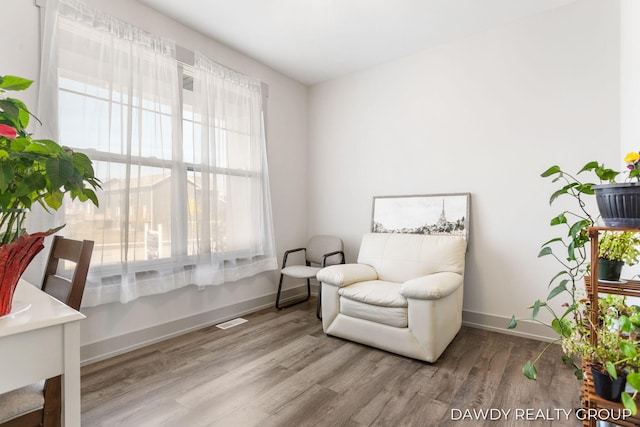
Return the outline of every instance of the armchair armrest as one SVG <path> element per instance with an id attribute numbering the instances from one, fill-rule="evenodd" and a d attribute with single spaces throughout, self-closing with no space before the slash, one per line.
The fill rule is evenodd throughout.
<path id="1" fill-rule="evenodd" d="M 340 287 L 347 286 L 356 282 L 371 280 L 376 280 L 378 277 L 376 270 L 372 266 L 365 264 L 339 264 L 326 267 L 319 271 L 316 276 L 317 280 L 324 283 Z"/>
<path id="2" fill-rule="evenodd" d="M 409 280 L 401 285 L 400 294 L 407 298 L 430 300 L 440 299 L 449 295 L 463 284 L 463 275 L 451 272 L 440 272 Z"/>
<path id="3" fill-rule="evenodd" d="M 324 268 L 326 264 L 326 260 L 331 256 L 340 254 L 341 256 L 341 263 L 339 264 L 345 264 L 345 255 L 343 251 L 339 250 L 340 251 L 336 251 L 328 253 L 323 255 L 321 267 Z"/>
<path id="4" fill-rule="evenodd" d="M 302 247 L 303 248 L 298 248 L 285 251 L 283 257 L 283 261 L 282 268 L 283 270 L 286 266 L 287 259 L 289 255 L 289 254 L 300 251 L 306 251 L 306 248 Z"/>

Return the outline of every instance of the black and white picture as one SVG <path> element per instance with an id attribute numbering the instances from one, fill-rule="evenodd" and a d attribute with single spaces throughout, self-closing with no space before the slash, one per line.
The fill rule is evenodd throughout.
<path id="1" fill-rule="evenodd" d="M 398 233 L 444 235 L 460 235 L 468 239 L 470 193 L 452 193 L 446 194 L 403 196 L 394 196 L 374 197 L 373 202 L 372 231 L 378 233 Z"/>

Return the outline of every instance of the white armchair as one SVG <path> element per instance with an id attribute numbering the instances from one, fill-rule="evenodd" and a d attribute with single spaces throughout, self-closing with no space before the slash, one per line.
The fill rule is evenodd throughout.
<path id="1" fill-rule="evenodd" d="M 357 263 L 330 266 L 318 271 L 317 278 L 322 288 L 322 315 L 324 332 L 333 335 L 427 362 L 435 362 L 458 332 L 462 323 L 463 281 L 466 247 L 466 240 L 460 236 L 442 236 L 382 233 L 370 233 L 363 236 Z"/>

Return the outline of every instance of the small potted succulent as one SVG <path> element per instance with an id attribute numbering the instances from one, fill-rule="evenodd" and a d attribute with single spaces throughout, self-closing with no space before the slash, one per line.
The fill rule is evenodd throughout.
<path id="1" fill-rule="evenodd" d="M 65 194 L 82 202 L 90 201 L 97 206 L 98 200 L 95 192 L 100 186 L 100 181 L 95 176 L 91 160 L 84 154 L 59 145 L 55 141 L 43 139 L 34 139 L 27 129 L 31 118 L 35 118 L 21 100 L 6 96 L 6 92 L 26 90 L 33 82 L 17 76 L 0 76 L 0 317 L 10 312 L 13 293 L 20 277 L 33 258 L 43 247 L 44 237 L 58 229 L 31 234 L 27 234 L 23 227 L 23 222 L 26 214 L 36 203 L 48 211 L 60 209 Z"/>

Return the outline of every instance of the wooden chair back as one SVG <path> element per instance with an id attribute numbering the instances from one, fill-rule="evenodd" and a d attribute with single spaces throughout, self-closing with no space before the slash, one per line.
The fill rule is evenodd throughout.
<path id="1" fill-rule="evenodd" d="M 80 241 L 71 239 L 67 239 L 61 236 L 54 236 L 43 280 L 42 290 L 74 309 L 79 311 L 86 283 L 94 242 L 87 240 Z M 44 388 L 45 404 L 43 410 L 43 426 L 60 427 L 62 398 L 61 383 L 61 376 L 46 379 Z M 61 262 L 69 261 L 75 263 L 75 267 L 71 279 L 59 276 L 58 272 Z"/>
<path id="2" fill-rule="evenodd" d="M 75 310 L 79 311 L 84 291 L 94 242 L 86 240 L 82 241 L 67 239 L 61 236 L 54 236 L 41 289 Z M 0 424 L 0 427 L 21 427 L 28 426 L 61 427 L 62 401 L 61 376 L 56 376 L 45 381 L 44 390 L 44 407 L 4 423 Z M 59 269 L 66 260 L 75 264 L 71 280 L 58 274 Z"/>
<path id="3" fill-rule="evenodd" d="M 42 290 L 74 309 L 79 311 L 84 290 L 94 243 L 93 241 L 86 240 L 80 241 L 71 239 L 67 239 L 61 236 L 54 236 L 52 246 L 46 268 L 42 286 Z M 69 261 L 75 263 L 75 267 L 71 279 L 66 278 L 58 275 L 58 270 L 60 263 L 65 261 Z"/>

